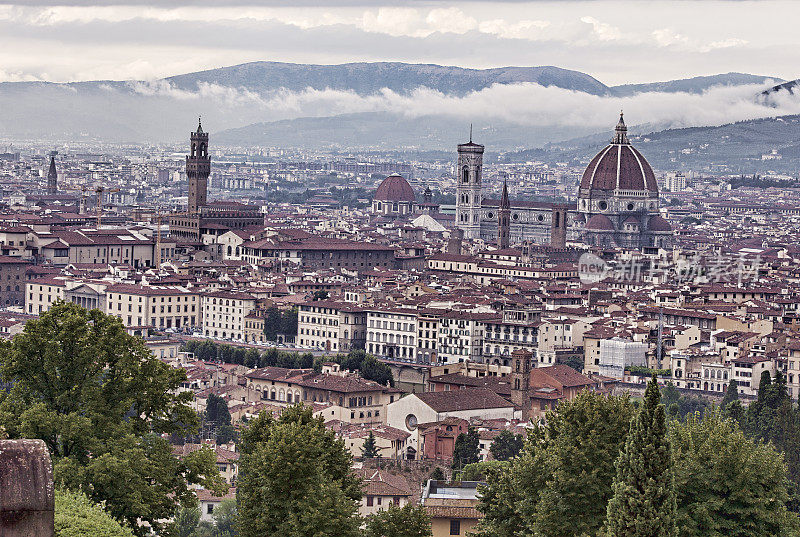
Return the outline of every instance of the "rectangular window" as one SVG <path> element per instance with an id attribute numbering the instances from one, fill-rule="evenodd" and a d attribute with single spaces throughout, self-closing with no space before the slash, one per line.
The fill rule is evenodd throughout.
<path id="1" fill-rule="evenodd" d="M 367 496 L 367 501 L 366 505 L 369 506 L 373 506 L 373 496 Z"/>
<path id="2" fill-rule="evenodd" d="M 450 523 L 450 535 L 460 535 L 460 520 L 451 520 Z"/>

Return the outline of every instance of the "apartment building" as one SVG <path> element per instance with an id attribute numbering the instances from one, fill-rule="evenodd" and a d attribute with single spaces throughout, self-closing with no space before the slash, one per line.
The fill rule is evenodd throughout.
<path id="1" fill-rule="evenodd" d="M 472 361 L 483 362 L 484 329 L 487 322 L 497 322 L 501 319 L 497 313 L 482 313 L 458 311 L 450 311 L 443 314 L 440 321 L 439 334 L 439 362 L 445 362 L 450 363 L 455 362 Z"/>
<path id="2" fill-rule="evenodd" d="M 331 300 L 322 300 L 318 301 L 310 301 L 299 306 L 298 317 L 298 328 L 297 341 L 300 346 L 306 346 L 327 351 L 347 353 L 357 349 L 364 349 L 365 342 L 367 337 L 367 313 L 361 308 L 351 303 Z"/>
<path id="3" fill-rule="evenodd" d="M 414 310 L 398 308 L 382 308 L 367 310 L 367 332 L 366 351 L 374 355 L 391 359 L 399 359 L 412 360 L 416 359 L 417 353 L 418 312 Z"/>
<path id="4" fill-rule="evenodd" d="M 245 342 L 250 343 L 262 343 L 266 341 L 266 337 L 264 333 L 265 325 L 265 320 L 262 312 L 255 310 L 245 317 Z"/>
<path id="5" fill-rule="evenodd" d="M 161 329 L 176 328 L 176 329 L 187 328 L 193 329 L 200 326 L 200 293 L 178 286 L 149 286 L 125 284 L 116 284 L 106 288 L 106 314 L 118 316 L 127 327 L 139 327 L 150 326 Z"/>
<path id="6" fill-rule="evenodd" d="M 498 320 L 489 319 L 485 322 L 483 359 L 487 362 L 495 364 L 510 365 L 511 354 L 514 350 L 523 349 L 536 356 L 538 344 L 538 332 L 540 321 L 541 311 L 533 308 L 506 308 L 502 314 L 502 319 Z"/>
<path id="7" fill-rule="evenodd" d="M 201 298 L 201 320 L 203 333 L 206 337 L 237 340 L 245 341 L 246 317 L 255 309 L 257 300 L 255 296 L 242 292 L 225 290 L 204 293 Z"/>
<path id="8" fill-rule="evenodd" d="M 417 361 L 425 363 L 436 363 L 438 360 L 438 332 L 441 312 L 437 310 L 436 311 L 425 310 L 418 312 L 417 325 Z"/>
<path id="9" fill-rule="evenodd" d="M 583 335 L 589 326 L 587 323 L 573 319 L 547 319 L 542 321 L 538 331 L 538 348 L 540 353 L 547 351 L 553 351 L 560 348 L 571 348 L 583 345 Z"/>
<path id="10" fill-rule="evenodd" d="M 62 278 L 42 278 L 25 283 L 26 290 L 25 295 L 25 313 L 38 315 L 50 309 L 53 303 L 60 299 L 64 299 L 64 293 L 68 283 L 66 279 Z"/>
<path id="11" fill-rule="evenodd" d="M 793 341 L 788 345 L 787 376 L 787 384 L 789 393 L 791 398 L 796 401 L 800 396 L 800 341 Z"/>

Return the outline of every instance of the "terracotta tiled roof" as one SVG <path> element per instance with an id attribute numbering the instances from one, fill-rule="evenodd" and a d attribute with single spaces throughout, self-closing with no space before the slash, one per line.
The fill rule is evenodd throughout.
<path id="1" fill-rule="evenodd" d="M 321 390 L 326 390 L 343 393 L 351 393 L 375 391 L 382 391 L 388 388 L 376 382 L 358 377 L 349 375 L 345 377 L 341 376 L 326 374 L 322 374 L 307 378 L 298 381 L 298 385 Z"/>
<path id="2" fill-rule="evenodd" d="M 410 496 L 412 492 L 407 480 L 402 476 L 374 469 L 363 468 L 357 473 L 364 481 L 364 495 L 395 496 Z"/>
<path id="3" fill-rule="evenodd" d="M 284 380 L 306 374 L 312 373 L 313 369 L 293 369 L 277 367 L 265 367 L 263 368 L 255 369 L 244 376 L 247 378 L 259 380 Z"/>
<path id="4" fill-rule="evenodd" d="M 452 391 L 432 392 L 419 393 L 415 395 L 423 402 L 432 408 L 435 412 L 447 412 L 495 408 L 508 408 L 513 406 L 510 402 L 492 391 L 484 388 L 472 388 Z"/>
<path id="5" fill-rule="evenodd" d="M 464 519 L 474 519 L 476 520 L 482 518 L 483 516 L 477 508 L 473 507 L 436 506 L 424 505 L 425 509 L 429 516 L 433 518 Z"/>
<path id="6" fill-rule="evenodd" d="M 544 384 L 548 384 L 548 377 L 555 380 L 565 387 L 577 387 L 597 384 L 592 379 L 563 364 L 557 364 L 552 366 L 546 367 L 536 368 L 531 371 L 531 387 L 535 387 Z"/>

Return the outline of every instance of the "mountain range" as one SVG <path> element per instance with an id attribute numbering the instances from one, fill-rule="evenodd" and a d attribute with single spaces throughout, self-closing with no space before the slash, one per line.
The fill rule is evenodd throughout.
<path id="1" fill-rule="evenodd" d="M 610 86 L 585 73 L 551 66 L 475 69 L 425 64 L 389 63 L 353 63 L 338 65 L 314 65 L 271 62 L 256 62 L 179 75 L 153 81 L 97 81 L 66 83 L 36 82 L 0 82 L 0 138 L 12 141 L 66 142 L 75 141 L 182 143 L 200 113 L 216 144 L 317 148 L 367 148 L 382 149 L 413 147 L 428 149 L 450 148 L 462 140 L 469 120 L 465 115 L 434 108 L 407 114 L 402 106 L 414 107 L 420 98 L 420 88 L 453 103 L 479 92 L 513 84 L 530 84 L 569 91 L 569 96 L 585 96 L 590 99 L 618 98 L 622 100 L 647 92 L 698 94 L 720 86 L 762 85 L 785 82 L 777 77 L 731 73 L 652 83 Z M 542 127 L 513 120 L 485 120 L 479 100 L 473 116 L 483 123 L 478 127 L 483 142 L 499 150 L 520 149 L 589 135 L 600 130 L 596 125 L 573 121 L 570 125 Z M 398 103 L 392 110 L 382 109 L 386 102 Z"/>

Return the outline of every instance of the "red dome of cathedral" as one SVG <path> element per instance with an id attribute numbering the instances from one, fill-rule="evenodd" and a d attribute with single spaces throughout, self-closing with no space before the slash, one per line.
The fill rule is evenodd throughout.
<path id="1" fill-rule="evenodd" d="M 615 136 L 611 143 L 593 158 L 583 174 L 580 186 L 581 191 L 600 190 L 608 191 L 621 190 L 627 190 L 648 191 L 654 193 L 659 191 L 653 170 L 641 153 L 632 146 L 628 140 L 626 127 L 621 113 L 619 122 L 615 129 Z"/>
<path id="2" fill-rule="evenodd" d="M 383 201 L 398 202 L 402 201 L 407 202 L 415 202 L 416 200 L 414 192 L 407 180 L 398 174 L 391 174 L 381 183 L 376 191 L 373 199 Z"/>
<path id="3" fill-rule="evenodd" d="M 614 231 L 614 226 L 610 219 L 607 216 L 598 214 L 593 216 L 586 222 L 585 229 L 589 230 L 602 231 Z"/>

